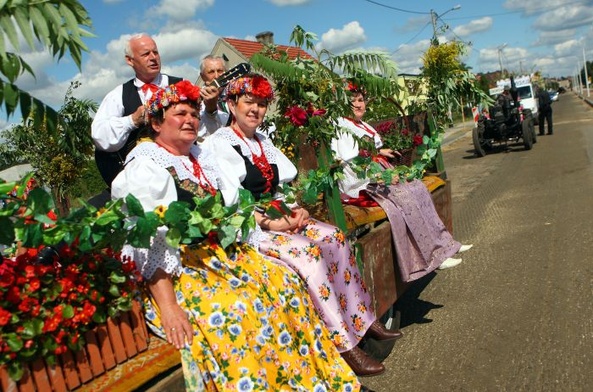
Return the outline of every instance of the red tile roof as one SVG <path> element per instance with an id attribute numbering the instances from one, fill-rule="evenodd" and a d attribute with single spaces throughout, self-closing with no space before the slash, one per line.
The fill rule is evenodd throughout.
<path id="1" fill-rule="evenodd" d="M 227 43 L 233 47 L 249 60 L 254 54 L 260 52 L 264 47 L 263 43 L 258 42 L 232 38 L 223 38 Z M 297 57 L 297 54 L 304 58 L 313 58 L 308 53 L 298 47 L 282 45 L 276 45 L 278 50 L 281 51 L 287 52 L 289 59 L 293 59 Z"/>

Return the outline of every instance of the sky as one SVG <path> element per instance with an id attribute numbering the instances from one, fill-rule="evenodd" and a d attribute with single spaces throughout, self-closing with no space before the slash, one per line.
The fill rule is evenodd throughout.
<path id="1" fill-rule="evenodd" d="M 379 51 L 386 53 L 394 60 L 400 73 L 416 74 L 420 72 L 422 54 L 426 51 L 434 34 L 432 12 L 438 37 L 442 41 L 457 39 L 467 43 L 467 53 L 462 60 L 476 73 L 498 71 L 502 67 L 507 71 L 524 74 L 539 71 L 546 77 L 573 76 L 582 67 L 583 59 L 593 62 L 593 0 L 456 0 L 418 0 L 414 1 L 372 0 L 82 0 L 93 23 L 91 31 L 96 37 L 84 39 L 90 51 L 84 54 L 80 70 L 66 54 L 58 63 L 47 51 L 34 51 L 24 45 L 19 53 L 35 71 L 35 78 L 25 75 L 17 80 L 16 85 L 57 109 L 63 104 L 65 92 L 72 81 L 80 81 L 81 85 L 74 94 L 77 98 L 94 100 L 99 103 L 107 92 L 134 76 L 132 70 L 125 62 L 123 51 L 128 38 L 135 33 L 144 32 L 153 36 L 159 48 L 164 72 L 194 81 L 198 78 L 200 60 L 212 50 L 218 38 L 229 37 L 251 40 L 260 32 L 272 31 L 275 44 L 290 45 L 290 35 L 296 24 L 317 36 L 317 49 L 325 49 L 337 54 L 352 50 Z M 0 114 L 0 130 L 18 119 Z"/>

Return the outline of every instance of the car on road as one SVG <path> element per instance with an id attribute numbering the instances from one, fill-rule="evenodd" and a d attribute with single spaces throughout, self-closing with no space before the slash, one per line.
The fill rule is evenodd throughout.
<path id="1" fill-rule="evenodd" d="M 555 91 L 548 91 L 550 98 L 551 101 L 553 102 L 558 101 L 559 96 L 559 92 Z"/>

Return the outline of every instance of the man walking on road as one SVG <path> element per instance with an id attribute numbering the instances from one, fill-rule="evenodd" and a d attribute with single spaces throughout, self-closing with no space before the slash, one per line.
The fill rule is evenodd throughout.
<path id="1" fill-rule="evenodd" d="M 538 102 L 538 110 L 539 132 L 539 136 L 544 135 L 544 121 L 546 121 L 548 129 L 547 134 L 552 136 L 553 132 L 552 113 L 551 100 L 549 94 L 542 86 L 538 86 L 538 91 L 536 95 Z"/>

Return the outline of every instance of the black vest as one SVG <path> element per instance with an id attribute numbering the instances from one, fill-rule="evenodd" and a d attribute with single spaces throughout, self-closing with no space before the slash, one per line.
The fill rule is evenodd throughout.
<path id="1" fill-rule="evenodd" d="M 244 160 L 246 169 L 246 174 L 245 178 L 241 184 L 243 188 L 251 192 L 256 200 L 259 200 L 265 190 L 266 184 L 266 180 L 259 169 L 246 157 L 242 155 L 241 148 L 237 145 L 232 146 Z M 267 193 L 274 195 L 279 182 L 278 168 L 276 164 L 270 164 L 274 176 L 272 180 L 272 189 Z"/>
<path id="2" fill-rule="evenodd" d="M 113 180 L 123 168 L 127 155 L 135 146 L 140 135 L 148 135 L 148 126 L 144 126 L 131 131 L 124 145 L 120 150 L 113 152 L 108 152 L 95 148 L 95 161 L 100 173 L 109 188 Z M 135 112 L 142 103 L 137 88 L 134 84 L 134 79 L 132 79 L 123 84 L 122 95 L 122 101 L 124 108 L 123 117 L 130 115 Z M 174 84 L 182 80 L 182 78 L 168 76 L 169 84 Z"/>

